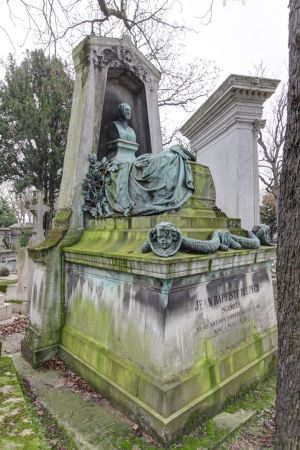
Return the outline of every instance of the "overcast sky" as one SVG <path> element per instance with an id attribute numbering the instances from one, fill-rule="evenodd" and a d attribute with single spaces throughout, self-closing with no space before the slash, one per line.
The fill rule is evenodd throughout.
<path id="1" fill-rule="evenodd" d="M 288 9 L 286 0 L 251 0 L 241 1 L 227 0 L 225 8 L 222 0 L 215 0 L 212 20 L 208 25 L 199 27 L 199 34 L 187 41 L 186 52 L 192 51 L 197 55 L 215 59 L 219 67 L 223 70 L 222 79 L 232 73 L 248 74 L 253 64 L 262 61 L 269 70 L 270 77 L 281 78 L 286 78 L 288 27 Z M 209 4 L 210 0 L 187 0 L 193 12 L 188 21 L 195 27 L 199 20 L 192 17 L 201 15 Z"/>
<path id="2" fill-rule="evenodd" d="M 249 74 L 253 70 L 253 66 L 262 62 L 268 70 L 267 76 L 287 80 L 287 71 L 288 51 L 287 47 L 288 15 L 288 0 L 227 0 L 224 7 L 224 0 L 214 0 L 214 6 L 212 18 L 208 24 L 209 17 L 201 19 L 209 7 L 211 0 L 182 0 L 184 18 L 187 26 L 199 30 L 197 34 L 193 32 L 184 38 L 182 50 L 183 58 L 189 60 L 195 57 L 213 59 L 221 70 L 218 86 L 230 73 L 243 74 Z M 16 16 L 12 21 L 7 8 L 2 2 L 0 21 L 0 34 L 1 38 L 0 57 L 6 59 L 9 52 L 13 53 L 18 59 L 22 57 L 26 48 L 33 49 L 34 45 L 31 34 L 25 39 L 28 26 L 25 12 L 20 6 L 19 0 L 11 0 L 10 4 Z M 189 114 L 179 113 L 178 117 L 181 122 L 187 118 Z M 3 69 L 0 73 L 0 78 L 3 77 Z"/>

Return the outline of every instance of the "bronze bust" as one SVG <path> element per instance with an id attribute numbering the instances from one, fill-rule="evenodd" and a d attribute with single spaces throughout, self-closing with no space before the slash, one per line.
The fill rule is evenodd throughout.
<path id="1" fill-rule="evenodd" d="M 109 124 L 107 131 L 107 142 L 110 142 L 119 139 L 131 142 L 136 142 L 136 135 L 134 130 L 129 126 L 129 122 L 131 118 L 131 106 L 127 103 L 120 103 L 116 111 L 117 115 L 117 119 Z"/>

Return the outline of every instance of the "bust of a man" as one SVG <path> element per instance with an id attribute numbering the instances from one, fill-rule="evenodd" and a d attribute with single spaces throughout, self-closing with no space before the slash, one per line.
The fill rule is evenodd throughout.
<path id="1" fill-rule="evenodd" d="M 131 107 L 127 102 L 119 104 L 116 112 L 117 116 L 117 120 L 110 123 L 107 130 L 107 142 L 113 141 L 119 139 L 136 143 L 136 135 L 134 130 L 129 126 L 129 122 L 131 118 Z"/>

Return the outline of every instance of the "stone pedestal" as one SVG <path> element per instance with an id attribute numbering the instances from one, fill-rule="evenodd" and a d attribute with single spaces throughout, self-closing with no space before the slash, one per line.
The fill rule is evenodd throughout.
<path id="1" fill-rule="evenodd" d="M 136 250 L 142 242 L 129 237 L 133 230 L 128 231 L 128 239 L 120 229 L 107 231 L 101 230 L 87 230 L 78 244 L 65 249 L 65 324 L 62 331 L 59 350 L 62 357 L 102 393 L 135 415 L 136 419 L 165 442 L 172 441 L 184 426 L 191 413 L 196 410 L 206 415 L 217 412 L 230 397 L 237 394 L 241 388 L 266 374 L 276 348 L 276 320 L 270 269 L 274 251 L 267 248 L 257 250 L 231 251 L 208 256 L 178 253 L 175 257 L 162 258 L 152 255 L 140 255 Z"/>
<path id="2" fill-rule="evenodd" d="M 1 291 L 5 294 L 5 299 L 8 300 L 16 300 L 17 296 L 17 276 L 14 274 L 10 274 L 9 276 L 0 278 L 0 287 Z"/>
<path id="3" fill-rule="evenodd" d="M 123 163 L 131 163 L 135 160 L 136 156 L 135 156 L 139 146 L 138 144 L 133 142 L 127 141 L 121 139 L 117 139 L 117 140 L 107 143 L 107 155 L 109 159 L 115 159 Z"/>

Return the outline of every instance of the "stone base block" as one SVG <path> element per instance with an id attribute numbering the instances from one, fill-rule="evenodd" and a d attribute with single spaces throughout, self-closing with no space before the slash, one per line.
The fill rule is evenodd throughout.
<path id="1" fill-rule="evenodd" d="M 6 320 L 11 318 L 12 316 L 12 305 L 7 303 L 4 303 L 4 304 L 0 306 L 0 321 Z"/>
<path id="2" fill-rule="evenodd" d="M 181 432 L 191 414 L 196 411 L 205 416 L 215 414 L 231 396 L 236 395 L 242 387 L 265 375 L 276 350 L 276 320 L 268 255 L 263 251 L 230 252 L 212 257 L 199 257 L 188 265 L 178 257 L 174 259 L 177 272 L 186 276 L 177 276 L 168 269 L 171 259 L 155 261 L 146 277 L 146 259 L 142 263 L 143 274 L 132 273 L 139 266 L 136 260 L 133 271 L 125 273 L 93 266 L 94 260 L 90 257 L 91 266 L 86 266 L 81 254 L 75 256 L 78 261 L 65 262 L 65 323 L 60 336 L 60 350 L 62 358 L 102 393 L 118 404 L 163 442 L 169 443 Z M 158 278 L 153 274 L 166 274 L 166 278 Z M 203 269 L 205 264 L 210 264 L 207 271 Z"/>
<path id="3" fill-rule="evenodd" d="M 0 295 L 0 306 L 4 305 L 5 297 L 4 295 Z"/>
<path id="4" fill-rule="evenodd" d="M 159 440 L 164 444 L 172 442 L 182 431 L 192 413 L 196 411 L 199 415 L 212 416 L 219 412 L 224 404 L 244 387 L 265 376 L 273 362 L 274 348 L 258 358 L 260 351 L 252 340 L 219 360 L 204 363 L 203 365 L 178 377 L 172 382 L 164 382 L 141 372 L 140 369 L 122 361 L 115 355 L 111 355 L 107 352 L 99 349 L 98 356 L 98 368 L 93 367 L 83 359 L 73 354 L 63 346 L 59 346 L 59 354 L 62 359 L 101 393 L 119 406 Z M 263 342 L 274 342 L 276 331 L 264 336 Z M 246 359 L 250 362 L 243 367 Z"/>
<path id="5" fill-rule="evenodd" d="M 56 346 L 52 346 L 40 349 L 33 350 L 28 342 L 27 343 L 25 339 L 21 341 L 21 352 L 24 358 L 30 363 L 32 367 L 36 367 L 40 366 L 43 362 L 48 360 L 55 356 L 58 352 L 58 347 Z"/>
<path id="6" fill-rule="evenodd" d="M 108 157 L 111 159 L 115 159 L 123 163 L 127 163 L 125 162 L 131 163 L 135 160 L 136 156 L 135 155 L 138 149 L 139 145 L 138 143 L 122 140 L 123 139 L 118 139 L 107 143 L 107 147 Z"/>
<path id="7" fill-rule="evenodd" d="M 17 285 L 15 284 L 11 284 L 7 286 L 6 293 L 7 300 L 15 300 L 17 297 Z"/>
<path id="8" fill-rule="evenodd" d="M 15 313 L 28 314 L 30 305 L 30 302 L 26 301 L 15 301 L 13 300 L 9 301 L 8 299 L 8 304 L 9 302 L 12 306 L 12 312 Z"/>

